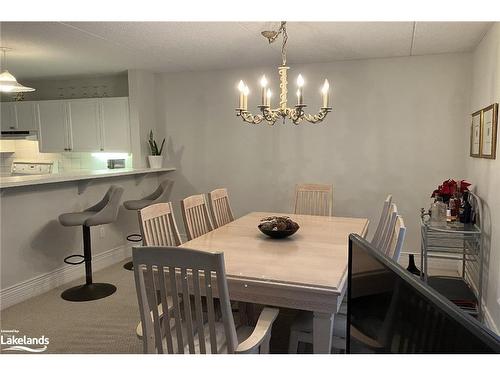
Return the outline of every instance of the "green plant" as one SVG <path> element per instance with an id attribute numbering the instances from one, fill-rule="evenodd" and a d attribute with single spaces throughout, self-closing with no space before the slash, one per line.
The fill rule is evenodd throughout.
<path id="1" fill-rule="evenodd" d="M 154 156 L 158 156 L 162 154 L 163 149 L 165 141 L 165 137 L 163 140 L 159 149 L 158 148 L 156 141 L 154 139 L 153 132 L 151 129 L 149 136 L 149 140 L 148 142 L 151 150 L 151 154 Z"/>

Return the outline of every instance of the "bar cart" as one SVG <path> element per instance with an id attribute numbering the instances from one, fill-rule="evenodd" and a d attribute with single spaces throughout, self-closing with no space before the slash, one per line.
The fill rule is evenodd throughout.
<path id="1" fill-rule="evenodd" d="M 483 251 L 481 222 L 482 218 L 482 208 L 480 198 L 469 192 L 469 201 L 474 209 L 475 219 L 473 223 L 466 224 L 458 222 L 451 222 L 437 223 L 431 221 L 428 214 L 422 213 L 421 218 L 421 279 L 453 302 L 463 310 L 481 321 L 483 320 L 482 305 Z M 435 276 L 428 276 L 428 266 L 429 258 L 436 258 L 452 260 L 461 262 L 459 277 Z"/>

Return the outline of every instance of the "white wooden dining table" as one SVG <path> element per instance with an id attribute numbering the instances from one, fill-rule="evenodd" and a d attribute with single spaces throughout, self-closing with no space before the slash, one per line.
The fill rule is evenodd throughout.
<path id="1" fill-rule="evenodd" d="M 288 308 L 304 310 L 313 312 L 313 353 L 330 353 L 334 316 L 339 310 L 346 288 L 348 256 L 348 237 L 351 232 L 365 237 L 369 223 L 369 219 L 288 214 L 268 212 L 252 212 L 236 220 L 181 245 L 183 247 L 208 251 L 224 251 L 226 273 L 231 300 Z M 294 235 L 283 239 L 272 239 L 261 233 L 257 227 L 261 218 L 269 216 L 288 216 L 299 224 L 300 228 Z"/>

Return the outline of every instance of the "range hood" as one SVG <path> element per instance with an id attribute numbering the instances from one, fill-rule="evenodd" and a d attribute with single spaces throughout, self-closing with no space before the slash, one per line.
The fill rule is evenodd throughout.
<path id="1" fill-rule="evenodd" d="M 1 134 L 0 139 L 23 139 L 27 140 L 36 141 L 38 140 L 38 135 L 37 131 L 19 130 L 9 130 L 7 131 L 1 131 Z"/>

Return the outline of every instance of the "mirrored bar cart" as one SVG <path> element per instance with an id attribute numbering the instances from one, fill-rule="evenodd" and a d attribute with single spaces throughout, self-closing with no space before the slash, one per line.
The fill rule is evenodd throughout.
<path id="1" fill-rule="evenodd" d="M 474 219 L 472 223 L 450 222 L 433 222 L 425 212 L 421 214 L 421 279 L 449 299 L 464 311 L 482 321 L 483 315 L 481 303 L 482 299 L 483 255 L 482 206 L 479 197 L 473 193 L 469 193 L 468 198 L 474 213 Z M 434 275 L 429 275 L 429 261 L 433 257 L 453 261 L 459 264 L 457 268 L 458 277 Z"/>

